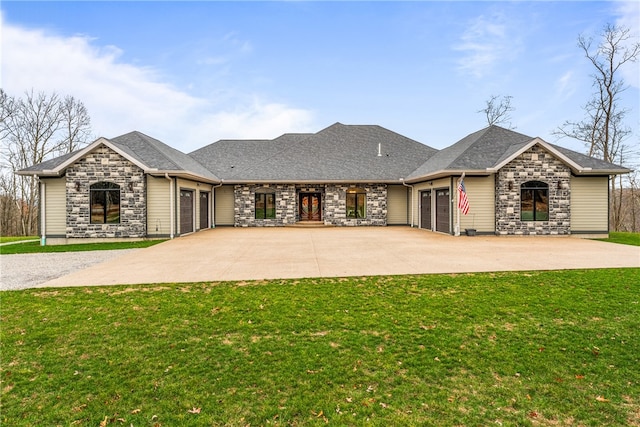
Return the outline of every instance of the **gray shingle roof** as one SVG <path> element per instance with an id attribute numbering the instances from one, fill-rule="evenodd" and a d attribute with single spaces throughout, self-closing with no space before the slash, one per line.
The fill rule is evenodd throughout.
<path id="1" fill-rule="evenodd" d="M 177 174 L 194 175 L 213 181 L 220 181 L 213 173 L 193 158 L 159 141 L 140 132 L 134 131 L 107 141 L 131 159 L 144 167 L 147 171 L 170 172 Z M 85 150 L 91 147 L 90 146 L 41 163 L 22 170 L 20 174 L 39 173 L 46 173 L 57 169 Z"/>
<path id="2" fill-rule="evenodd" d="M 396 182 L 438 151 L 432 148 L 381 127 L 372 125 L 345 125 L 337 123 L 315 134 L 286 134 L 271 141 L 220 141 L 190 154 L 211 168 L 218 176 L 227 181 L 373 181 Z M 381 156 L 377 155 L 380 146 Z M 221 161 L 222 167 L 218 166 Z"/>
<path id="3" fill-rule="evenodd" d="M 69 153 L 63 155 L 26 168 L 20 171 L 25 173 L 22 174 L 27 174 L 28 172 L 32 172 L 36 173 L 54 169 L 76 154 L 79 150 Z"/>
<path id="4" fill-rule="evenodd" d="M 491 126 L 471 134 L 451 146 L 440 151 L 381 127 L 373 125 L 347 125 L 336 123 L 314 134 L 289 133 L 272 140 L 220 140 L 187 155 L 145 134 L 134 131 L 107 141 L 131 159 L 142 165 L 151 173 L 155 171 L 198 176 L 212 181 L 245 182 L 398 182 L 402 177 L 408 182 L 418 182 L 435 176 L 476 171 L 489 172 L 510 159 L 536 139 L 498 126 Z M 542 141 L 552 150 L 588 173 L 625 173 L 627 169 Z M 82 155 L 81 150 L 34 165 L 19 172 L 24 175 L 56 173 L 75 157 Z"/>
<path id="5" fill-rule="evenodd" d="M 415 181 L 420 178 L 432 176 L 436 174 L 443 174 L 464 171 L 485 171 L 495 168 L 515 155 L 532 142 L 535 138 L 504 128 L 493 125 L 479 131 L 472 133 L 451 146 L 440 151 L 415 170 L 407 177 L 407 181 Z M 625 168 L 602 161 L 553 144 L 547 144 L 583 169 L 590 168 L 607 172 L 614 171 L 618 173 L 627 172 Z"/>
<path id="6" fill-rule="evenodd" d="M 600 159 L 594 158 L 578 152 L 562 147 L 556 145 L 550 144 L 556 149 L 562 153 L 576 163 L 586 168 L 591 168 L 594 170 L 603 170 L 607 171 L 614 170 L 623 170 L 630 171 L 630 170 L 622 166 L 617 165 L 606 162 Z"/>
<path id="7" fill-rule="evenodd" d="M 109 140 L 119 148 L 151 169 L 157 169 L 161 171 L 168 171 L 189 172 L 214 180 L 219 180 L 213 173 L 195 159 L 159 141 L 140 132 L 134 131 Z"/>
<path id="8" fill-rule="evenodd" d="M 534 138 L 496 126 L 490 126 L 467 136 L 451 146 L 440 151 L 409 175 L 406 179 L 411 179 L 432 174 L 439 171 L 482 170 L 493 167 L 514 153 L 532 140 Z"/>

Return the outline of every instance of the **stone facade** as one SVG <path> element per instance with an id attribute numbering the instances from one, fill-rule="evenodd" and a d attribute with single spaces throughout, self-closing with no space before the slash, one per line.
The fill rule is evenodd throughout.
<path id="1" fill-rule="evenodd" d="M 288 184 L 278 185 L 235 185 L 234 190 L 235 207 L 234 205 L 235 227 L 276 226 L 282 226 L 295 223 L 296 219 L 296 190 L 295 185 Z M 275 219 L 255 219 L 255 194 L 257 189 L 268 189 L 275 192 L 276 210 Z"/>
<path id="2" fill-rule="evenodd" d="M 570 189 L 571 171 L 567 166 L 541 147 L 536 145 L 506 165 L 498 172 L 496 182 L 496 234 L 503 235 L 570 235 L 570 221 L 571 193 Z M 521 185 L 529 181 L 540 181 L 548 184 L 549 221 L 522 221 L 520 199 Z"/>
<path id="3" fill-rule="evenodd" d="M 105 146 L 101 145 L 83 158 L 74 163 L 66 172 L 66 238 L 140 238 L 146 236 L 146 187 L 143 170 L 118 154 Z M 120 186 L 120 224 L 91 224 L 90 211 L 90 186 L 99 182 L 111 182 Z"/>
<path id="4" fill-rule="evenodd" d="M 325 189 L 324 218 L 325 224 L 340 226 L 385 226 L 387 218 L 387 186 L 383 184 L 378 185 L 327 185 Z M 358 188 L 366 191 L 366 198 L 367 202 L 366 211 L 366 217 L 358 219 L 346 217 L 346 198 L 347 190 L 351 188 Z"/>
<path id="5" fill-rule="evenodd" d="M 284 226 L 294 224 L 299 220 L 298 206 L 300 193 L 321 193 L 322 220 L 325 225 L 344 226 L 354 226 L 359 225 L 382 226 L 386 225 L 387 209 L 387 190 L 386 185 L 336 185 L 332 184 L 322 185 L 265 184 L 263 185 L 235 185 L 234 190 L 235 227 L 278 226 Z M 359 188 L 367 192 L 367 205 L 366 218 L 356 219 L 346 217 L 346 193 L 349 188 Z M 255 219 L 255 195 L 257 189 L 268 189 L 275 192 L 276 204 L 276 217 L 272 219 Z"/>

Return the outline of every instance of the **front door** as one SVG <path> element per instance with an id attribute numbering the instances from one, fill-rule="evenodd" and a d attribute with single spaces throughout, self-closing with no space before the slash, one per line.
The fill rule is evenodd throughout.
<path id="1" fill-rule="evenodd" d="M 299 221 L 321 221 L 321 193 L 300 193 L 299 208 Z"/>
<path id="2" fill-rule="evenodd" d="M 436 231 L 446 233 L 450 233 L 450 193 L 449 189 L 442 189 L 440 190 L 436 190 Z"/>
<path id="3" fill-rule="evenodd" d="M 432 229 L 431 218 L 431 190 L 421 192 L 420 206 L 421 216 L 420 228 L 431 230 Z"/>

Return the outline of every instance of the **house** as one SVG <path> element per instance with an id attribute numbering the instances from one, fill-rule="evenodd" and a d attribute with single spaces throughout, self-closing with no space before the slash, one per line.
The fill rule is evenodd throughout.
<path id="1" fill-rule="evenodd" d="M 100 138 L 81 150 L 20 170 L 19 174 L 37 176 L 40 184 L 42 241 L 56 242 L 79 238 L 97 239 L 173 237 L 216 226 L 284 226 L 306 223 L 337 226 L 377 226 L 406 225 L 439 232 L 457 234 L 462 229 L 474 229 L 479 234 L 516 235 L 608 235 L 608 181 L 612 175 L 626 173 L 630 170 L 497 126 L 491 126 L 474 133 L 445 149 L 437 150 L 379 126 L 335 124 L 315 133 L 292 133 L 270 140 L 222 140 L 186 154 L 140 132 L 132 132 L 112 139 Z M 462 175 L 470 207 L 469 215 L 460 215 L 457 209 L 458 184 Z"/>

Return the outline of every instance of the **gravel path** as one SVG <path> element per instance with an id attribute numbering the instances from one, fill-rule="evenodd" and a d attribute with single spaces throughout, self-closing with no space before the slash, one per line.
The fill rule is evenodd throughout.
<path id="1" fill-rule="evenodd" d="M 137 249 L 77 252 L 22 254 L 0 255 L 0 290 L 18 290 L 36 287 L 40 284 L 83 269 L 88 267 L 137 250 Z"/>

